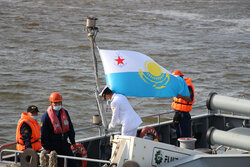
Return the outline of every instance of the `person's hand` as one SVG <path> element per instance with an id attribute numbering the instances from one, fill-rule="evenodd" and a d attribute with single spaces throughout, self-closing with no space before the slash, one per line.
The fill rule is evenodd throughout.
<path id="1" fill-rule="evenodd" d="M 179 112 L 175 112 L 175 114 L 173 118 L 173 126 L 176 128 L 179 124 L 181 117 L 181 113 Z"/>
<path id="2" fill-rule="evenodd" d="M 111 130 L 113 127 L 112 128 L 111 124 L 109 124 L 108 129 L 109 130 Z"/>
<path id="3" fill-rule="evenodd" d="M 76 144 L 71 145 L 73 146 L 73 152 L 76 152 L 77 150 Z"/>

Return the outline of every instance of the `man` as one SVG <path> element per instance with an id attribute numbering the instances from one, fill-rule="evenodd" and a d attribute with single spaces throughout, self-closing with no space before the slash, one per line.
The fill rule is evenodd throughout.
<path id="1" fill-rule="evenodd" d="M 40 127 L 37 120 L 38 120 L 38 113 L 39 111 L 37 107 L 33 105 L 32 105 L 27 108 L 27 112 L 23 112 L 21 115 L 21 118 L 18 122 L 16 133 L 16 140 L 17 142 L 16 149 L 20 151 L 24 151 L 25 149 L 30 148 L 34 149 L 36 151 L 40 150 L 42 146 L 41 147 L 40 134 Z"/>
<path id="2" fill-rule="evenodd" d="M 191 117 L 189 112 L 192 110 L 192 104 L 194 103 L 195 99 L 195 97 L 194 88 L 192 84 L 192 80 L 189 78 L 185 78 L 187 79 L 184 79 L 187 84 L 190 96 L 183 96 L 179 94 L 175 97 L 173 98 L 172 109 L 174 109 L 176 111 L 173 119 L 173 123 L 176 128 L 178 138 L 183 137 L 191 137 Z M 184 76 L 181 71 L 177 70 L 178 71 L 173 71 L 172 75 L 178 76 L 182 78 Z"/>
<path id="3" fill-rule="evenodd" d="M 108 128 L 110 129 L 115 127 L 117 123 L 122 125 L 121 135 L 128 136 L 136 136 L 137 132 L 137 129 L 142 122 L 141 118 L 139 116 L 133 109 L 128 100 L 124 95 L 120 94 L 113 93 L 108 86 L 105 86 L 101 93 L 100 92 L 100 96 L 103 96 L 105 100 L 107 100 L 105 99 L 111 100 L 112 118 Z"/>
<path id="4" fill-rule="evenodd" d="M 43 114 L 41 121 L 41 139 L 43 148 L 49 153 L 54 150 L 55 150 L 57 154 L 61 155 L 74 156 L 74 155 L 67 140 L 69 138 L 70 141 L 74 148 L 75 149 L 76 148 L 75 139 L 75 134 L 73 126 L 69 115 L 67 111 L 62 106 L 62 97 L 59 93 L 55 92 L 50 95 L 49 102 L 50 100 L 50 105 L 47 110 L 48 111 Z M 74 167 L 76 166 L 76 162 L 73 160 L 68 160 L 68 162 L 67 166 Z M 58 161 L 58 167 L 62 167 L 63 165 L 63 159 L 59 158 Z"/>

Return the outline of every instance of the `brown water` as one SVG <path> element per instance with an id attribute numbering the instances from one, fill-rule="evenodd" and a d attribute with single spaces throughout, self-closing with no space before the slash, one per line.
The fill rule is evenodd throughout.
<path id="1" fill-rule="evenodd" d="M 250 0 L 168 0 L 164 1 L 160 0 L 119 0 L 115 1 L 91 0 L 86 1 L 80 0 L 63 1 L 57 0 L 50 1 L 46 0 L 0 0 L 0 7 L 0 130 L 0 144 L 15 141 L 15 135 L 16 125 L 21 113 L 25 111 L 28 105 L 35 104 L 40 108 L 40 116 L 45 112 L 49 103 L 48 98 L 51 92 L 58 91 L 63 95 L 63 106 L 69 110 L 75 128 L 91 125 L 92 115 L 97 113 L 97 109 L 94 94 L 95 83 L 90 50 L 86 32 L 83 30 L 87 16 L 92 15 L 98 17 L 97 25 L 100 30 L 96 39 L 99 47 L 103 49 L 113 49 L 134 50 L 148 55 L 169 71 L 180 69 L 187 77 L 191 77 L 196 91 L 196 104 L 205 104 L 208 94 L 212 92 L 241 98 L 250 99 Z M 141 116 L 170 110 L 171 99 L 161 98 L 129 98 L 134 108 Z M 105 85 L 102 65 L 98 56 L 101 85 Z M 77 133 L 77 138 L 94 135 L 95 131 Z M 194 110 L 191 114 L 198 114 L 206 112 L 205 108 L 201 110 Z"/>

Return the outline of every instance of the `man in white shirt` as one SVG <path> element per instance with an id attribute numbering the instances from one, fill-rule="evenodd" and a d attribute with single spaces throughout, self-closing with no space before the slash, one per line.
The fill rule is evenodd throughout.
<path id="1" fill-rule="evenodd" d="M 106 101 L 106 99 L 111 100 L 111 102 L 112 118 L 108 128 L 110 129 L 115 127 L 117 124 L 121 124 L 122 126 L 121 135 L 128 136 L 136 136 L 137 132 L 137 129 L 142 122 L 141 118 L 139 116 L 133 109 L 128 100 L 124 95 L 120 94 L 113 93 L 108 86 L 105 86 L 101 93 L 100 92 L 100 96 L 103 96 Z"/>

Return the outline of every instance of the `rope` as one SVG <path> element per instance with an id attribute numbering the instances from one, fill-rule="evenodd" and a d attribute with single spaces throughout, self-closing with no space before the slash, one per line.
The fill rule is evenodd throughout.
<path id="1" fill-rule="evenodd" d="M 40 166 L 43 167 L 47 167 L 48 165 L 48 156 L 46 156 L 46 152 L 47 154 L 46 150 L 42 150 L 44 151 L 41 151 L 40 156 Z"/>
<path id="2" fill-rule="evenodd" d="M 57 167 L 57 155 L 56 151 L 51 151 L 48 158 L 46 150 L 42 150 L 44 151 L 41 151 L 40 156 L 40 167 Z"/>
<path id="3" fill-rule="evenodd" d="M 49 157 L 49 167 L 57 167 L 57 153 L 55 151 L 51 151 Z"/>

